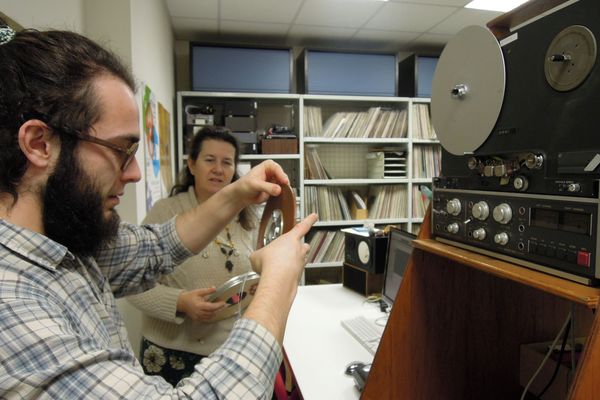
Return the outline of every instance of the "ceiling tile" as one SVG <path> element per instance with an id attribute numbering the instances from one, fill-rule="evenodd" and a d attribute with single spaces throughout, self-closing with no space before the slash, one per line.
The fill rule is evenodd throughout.
<path id="1" fill-rule="evenodd" d="M 417 38 L 416 40 L 412 42 L 413 45 L 418 44 L 445 46 L 446 44 L 454 35 L 437 34 L 433 34 L 425 33 Z"/>
<path id="2" fill-rule="evenodd" d="M 303 0 L 221 0 L 221 18 L 232 20 L 262 22 L 287 23 L 292 22 Z"/>
<path id="3" fill-rule="evenodd" d="M 339 27 L 354 28 L 360 27 L 373 15 L 381 8 L 384 3 L 376 1 L 369 1 L 349 0 L 345 1 L 339 0 L 305 0 L 297 17 L 295 23 L 306 25 L 313 25 Z"/>
<path id="4" fill-rule="evenodd" d="M 485 26 L 488 22 L 502 14 L 501 12 L 484 11 L 480 10 L 465 9 L 461 9 L 446 19 L 432 29 L 428 32 L 442 34 L 456 34 L 463 28 L 470 25 L 478 25 Z"/>
<path id="5" fill-rule="evenodd" d="M 169 12 L 172 17 L 199 18 L 218 18 L 218 0 L 204 0 L 200 1 L 196 0 L 168 0 L 166 1 Z"/>
<path id="6" fill-rule="evenodd" d="M 395 41 L 399 43 L 407 43 L 415 39 L 419 36 L 419 33 L 411 32 L 399 32 L 397 31 L 381 30 L 361 29 L 353 36 L 353 40 L 357 39 L 364 40 L 390 40 Z"/>
<path id="7" fill-rule="evenodd" d="M 191 36 L 189 35 L 196 32 L 205 33 L 218 33 L 218 25 L 217 20 L 213 19 L 184 18 L 172 18 L 173 23 L 175 27 L 174 31 L 176 36 Z"/>
<path id="8" fill-rule="evenodd" d="M 427 5 L 422 5 L 403 3 L 386 3 L 379 11 L 365 26 L 365 28 L 419 32 L 424 32 L 440 22 L 458 9 L 454 7 Z"/>
<path id="9" fill-rule="evenodd" d="M 286 24 L 263 23 L 236 21 L 222 20 L 220 24 L 220 31 L 234 34 L 263 35 L 286 35 L 290 25 Z"/>
<path id="10" fill-rule="evenodd" d="M 440 5 L 447 6 L 462 7 L 472 1 L 470 0 L 389 0 L 390 2 L 409 3 L 425 5 Z"/>
<path id="11" fill-rule="evenodd" d="M 343 28 L 327 27 L 304 25 L 294 25 L 288 33 L 288 37 L 293 38 L 305 38 L 309 37 L 313 38 L 317 37 L 322 38 L 350 39 L 357 29 Z"/>

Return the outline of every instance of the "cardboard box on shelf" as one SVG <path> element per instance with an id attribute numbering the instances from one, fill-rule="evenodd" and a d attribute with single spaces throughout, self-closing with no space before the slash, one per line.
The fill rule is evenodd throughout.
<path id="1" fill-rule="evenodd" d="M 298 138 L 271 138 L 265 139 L 264 137 L 261 141 L 261 154 L 294 154 L 298 153 Z"/>

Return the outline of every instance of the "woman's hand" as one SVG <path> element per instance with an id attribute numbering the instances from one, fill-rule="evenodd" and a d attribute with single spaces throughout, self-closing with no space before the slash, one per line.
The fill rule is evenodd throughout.
<path id="1" fill-rule="evenodd" d="M 225 302 L 221 301 L 215 302 L 208 302 L 205 297 L 217 290 L 213 287 L 209 288 L 201 288 L 188 291 L 183 291 L 179 296 L 177 302 L 177 311 L 185 314 L 186 316 L 195 321 L 207 321 L 213 318 L 216 312 L 225 307 Z"/>

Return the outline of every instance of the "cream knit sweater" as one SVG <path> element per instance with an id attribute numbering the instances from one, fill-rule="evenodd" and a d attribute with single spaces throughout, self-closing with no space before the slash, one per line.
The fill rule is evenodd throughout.
<path id="1" fill-rule="evenodd" d="M 176 305 L 179 294 L 184 290 L 209 287 L 213 286 L 218 287 L 231 278 L 251 270 L 248 256 L 256 248 L 257 228 L 251 231 L 245 231 L 236 220 L 228 225 L 233 243 L 240 255 L 229 257 L 234 265 L 231 273 L 225 267 L 226 258 L 214 241 L 197 255 L 190 258 L 176 268 L 172 274 L 162 276 L 155 287 L 145 292 L 127 298 L 137 308 L 143 312 L 142 335 L 147 339 L 163 347 L 203 355 L 208 355 L 221 345 L 229 335 L 237 316 L 212 323 L 205 323 L 193 321 L 176 312 Z M 163 223 L 175 216 L 198 205 L 193 186 L 188 191 L 180 193 L 172 197 L 160 200 L 152 208 L 144 220 L 145 224 Z M 218 237 L 222 241 L 227 242 L 226 232 L 222 231 Z M 253 210 L 252 215 L 254 226 L 258 227 L 256 214 Z"/>

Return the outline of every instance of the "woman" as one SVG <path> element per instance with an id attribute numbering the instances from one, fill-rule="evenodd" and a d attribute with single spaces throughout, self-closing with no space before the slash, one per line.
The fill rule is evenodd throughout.
<path id="1" fill-rule="evenodd" d="M 237 316 L 214 322 L 208 322 L 226 304 L 222 302 L 212 303 L 205 301 L 205 297 L 232 277 L 251 271 L 249 256 L 255 247 L 257 219 L 252 209 L 243 209 L 235 221 L 231 223 L 202 251 L 175 269 L 173 273 L 162 278 L 157 286 L 143 293 L 129 297 L 130 302 L 144 313 L 142 326 L 141 363 L 147 374 L 158 374 L 174 385 L 193 371 L 194 365 L 221 345 L 227 337 Z M 196 206 L 239 177 L 236 170 L 239 159 L 239 148 L 236 139 L 226 130 L 213 127 L 204 127 L 193 139 L 186 169 L 182 173 L 169 198 L 160 200 L 152 208 L 143 222 L 149 224 L 164 222 L 178 214 Z"/>

